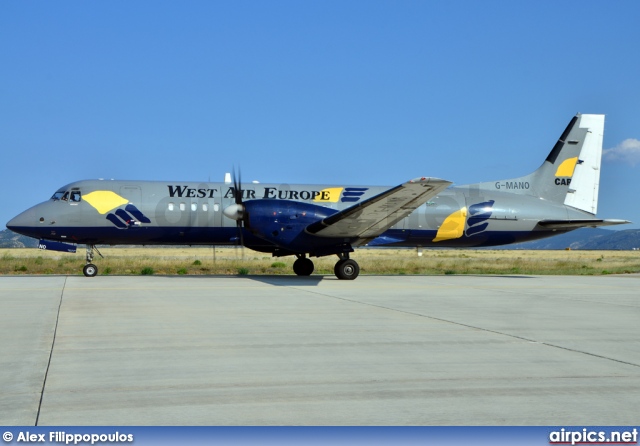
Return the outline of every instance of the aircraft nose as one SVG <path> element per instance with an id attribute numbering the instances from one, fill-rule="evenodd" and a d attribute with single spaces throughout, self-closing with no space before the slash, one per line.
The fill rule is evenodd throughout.
<path id="1" fill-rule="evenodd" d="M 38 224 L 34 209 L 32 208 L 20 214 L 9 221 L 5 226 L 10 230 L 22 234 L 27 228 L 32 228 Z"/>

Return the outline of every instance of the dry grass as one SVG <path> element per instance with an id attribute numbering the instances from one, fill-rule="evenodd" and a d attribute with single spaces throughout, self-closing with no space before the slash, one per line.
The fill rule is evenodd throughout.
<path id="1" fill-rule="evenodd" d="M 630 273 L 640 273 L 640 251 L 547 251 L 459 250 L 425 250 L 422 257 L 418 257 L 415 250 L 377 249 L 361 249 L 351 255 L 361 265 L 361 274 L 388 275 L 418 274 L 423 275 L 448 274 L 527 274 L 592 275 Z M 104 259 L 97 257 L 94 262 L 102 275 L 137 275 L 143 272 L 166 275 L 217 275 L 262 274 L 271 275 L 292 274 L 293 257 L 274 258 L 269 255 L 245 249 L 245 260 L 241 259 L 241 251 L 231 248 L 216 248 L 215 256 L 212 248 L 195 248 L 103 248 Z M 31 249 L 0 249 L 0 275 L 41 274 L 79 275 L 84 264 L 84 249 L 79 249 L 77 255 Z M 315 274 L 332 274 L 337 257 L 330 256 L 313 260 L 315 264 Z"/>

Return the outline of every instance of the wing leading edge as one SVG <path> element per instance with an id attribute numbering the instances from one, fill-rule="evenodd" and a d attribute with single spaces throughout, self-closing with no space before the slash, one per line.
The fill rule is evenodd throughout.
<path id="1" fill-rule="evenodd" d="M 424 177 L 414 179 L 399 185 L 384 192 L 308 226 L 305 230 L 311 234 L 322 237 L 358 237 L 364 239 L 368 239 L 376 237 L 407 216 L 418 207 L 434 197 L 453 183 L 437 178 Z"/>

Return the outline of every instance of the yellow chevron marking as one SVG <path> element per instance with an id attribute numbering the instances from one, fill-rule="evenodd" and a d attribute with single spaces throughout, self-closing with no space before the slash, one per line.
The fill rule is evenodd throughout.
<path id="1" fill-rule="evenodd" d="M 438 230 L 436 236 L 432 241 L 435 242 L 459 238 L 463 236 L 467 213 L 467 208 L 465 206 L 459 210 L 454 212 L 447 217 L 446 218 Z"/>
<path id="2" fill-rule="evenodd" d="M 577 163 L 578 157 L 574 157 L 566 160 L 561 163 L 558 167 L 555 176 L 558 177 L 572 177 Z"/>
<path id="3" fill-rule="evenodd" d="M 95 191 L 82 196 L 82 199 L 87 202 L 101 214 L 104 214 L 124 204 L 130 203 L 128 200 L 111 191 Z"/>
<path id="4" fill-rule="evenodd" d="M 329 188 L 321 190 L 319 195 L 314 199 L 314 202 L 330 202 L 335 203 L 339 201 L 342 192 L 344 188 L 339 187 L 337 188 Z"/>

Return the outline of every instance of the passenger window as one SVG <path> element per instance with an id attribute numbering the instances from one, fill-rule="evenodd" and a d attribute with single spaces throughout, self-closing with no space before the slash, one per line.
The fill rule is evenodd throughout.
<path id="1" fill-rule="evenodd" d="M 208 210 L 208 204 L 203 204 L 202 206 L 202 210 L 205 212 L 209 211 Z"/>
<path id="2" fill-rule="evenodd" d="M 174 209 L 174 203 L 170 202 L 169 204 L 168 202 L 168 209 L 169 211 L 173 211 Z"/>
<path id="3" fill-rule="evenodd" d="M 215 203 L 217 204 L 214 204 L 213 210 L 216 212 L 219 211 L 219 204 Z"/>
<path id="4" fill-rule="evenodd" d="M 180 203 L 179 208 L 180 206 L 180 211 L 185 211 L 186 208 L 185 203 Z"/>
<path id="5" fill-rule="evenodd" d="M 197 205 L 196 203 L 192 203 L 191 206 L 191 210 L 193 211 L 197 211 Z"/>

